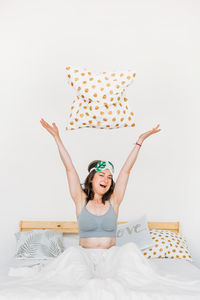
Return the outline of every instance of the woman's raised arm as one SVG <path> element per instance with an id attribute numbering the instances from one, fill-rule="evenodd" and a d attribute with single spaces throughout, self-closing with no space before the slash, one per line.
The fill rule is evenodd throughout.
<path id="1" fill-rule="evenodd" d="M 141 146 L 145 139 L 151 135 L 156 133 L 160 131 L 162 129 L 158 129 L 158 128 L 160 124 L 158 124 L 155 128 L 140 135 L 136 145 L 135 145 L 133 149 L 126 160 L 119 173 L 118 177 L 116 181 L 115 187 L 113 192 L 115 201 L 117 202 L 118 206 L 120 205 L 123 199 L 128 181 L 130 173 L 131 170 L 138 156 L 139 151 Z"/>
<path id="2" fill-rule="evenodd" d="M 51 126 L 43 119 L 40 120 L 40 121 L 42 125 L 54 138 L 58 148 L 61 159 L 65 167 L 67 174 L 68 181 L 70 192 L 72 198 L 75 202 L 80 200 L 81 198 L 82 189 L 80 184 L 80 180 L 75 168 L 72 162 L 71 158 L 68 153 L 62 142 L 61 138 L 60 138 L 58 129 L 55 123 L 52 123 L 53 126 Z"/>

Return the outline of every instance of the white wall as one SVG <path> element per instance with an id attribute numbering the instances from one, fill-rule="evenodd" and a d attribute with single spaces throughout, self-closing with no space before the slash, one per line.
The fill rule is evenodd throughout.
<path id="1" fill-rule="evenodd" d="M 1 75 L 1 92 L 0 127 L 1 145 L 0 166 L 1 198 L 0 221 L 1 239 L 0 264 L 5 266 L 14 254 L 15 246 L 14 232 L 18 230 L 19 220 L 76 220 L 75 207 L 70 195 L 65 170 L 53 138 L 40 124 L 40 119 L 44 118 L 48 123 L 57 122 L 62 140 L 70 154 L 82 182 L 87 175 L 87 165 L 94 159 L 107 158 L 113 162 L 116 170 L 115 179 L 140 134 L 151 129 L 159 123 L 162 131 L 150 137 L 144 142 L 130 176 L 125 196 L 120 209 L 119 220 L 128 220 L 146 213 L 149 221 L 180 221 L 181 231 L 186 237 L 194 260 L 200 265 L 200 258 L 197 253 L 200 248 L 199 230 L 200 226 L 199 213 L 200 201 L 198 185 L 199 177 L 199 102 L 199 41 L 199 15 L 200 3 L 194 0 L 176 1 L 136 0 L 84 1 L 28 0 L 0 1 L 1 53 L 0 57 Z M 65 131 L 66 123 L 75 92 L 71 86 L 67 85 L 65 68 L 69 64 L 88 68 L 94 71 L 136 69 L 136 82 L 128 88 L 128 98 L 135 115 L 135 127 L 112 130 L 83 129 L 69 132 Z"/>

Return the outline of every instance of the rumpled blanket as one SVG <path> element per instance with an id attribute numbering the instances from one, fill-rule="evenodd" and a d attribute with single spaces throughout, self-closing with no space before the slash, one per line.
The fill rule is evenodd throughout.
<path id="1" fill-rule="evenodd" d="M 168 299 L 173 300 L 191 300 L 193 299 L 200 300 L 200 279 L 189 281 L 179 280 L 179 278 L 169 278 L 158 274 L 141 252 L 135 243 L 128 243 L 120 247 L 114 246 L 108 249 L 87 249 L 80 246 L 73 246 L 68 248 L 60 255 L 53 260 L 37 269 L 35 273 L 25 278 L 16 279 L 16 281 L 5 283 L 0 283 L 0 300 L 7 299 L 16 299 L 21 300 L 35 299 L 39 300 L 46 299 L 94 300 L 125 300 L 164 300 Z"/>

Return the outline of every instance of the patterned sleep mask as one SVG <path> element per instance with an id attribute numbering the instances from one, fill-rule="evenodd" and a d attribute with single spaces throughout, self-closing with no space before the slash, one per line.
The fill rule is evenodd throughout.
<path id="1" fill-rule="evenodd" d="M 107 169 L 109 169 L 113 176 L 114 172 L 114 168 L 113 164 L 109 161 L 101 161 L 97 163 L 90 171 L 91 172 L 93 170 L 97 171 L 101 171 Z"/>

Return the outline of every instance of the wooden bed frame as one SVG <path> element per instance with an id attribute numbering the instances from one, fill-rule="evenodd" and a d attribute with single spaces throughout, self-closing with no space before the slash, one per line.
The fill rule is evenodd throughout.
<path id="1" fill-rule="evenodd" d="M 25 231 L 36 230 L 40 229 L 42 230 L 49 229 L 47 230 L 57 231 L 65 233 L 78 234 L 78 225 L 76 221 L 25 221 L 21 220 L 19 224 L 19 230 L 20 232 Z M 165 230 L 169 230 L 178 233 L 180 232 L 180 223 L 178 222 L 148 222 L 148 226 L 149 230 L 154 229 Z M 117 224 L 122 224 L 128 222 L 117 222 Z"/>

